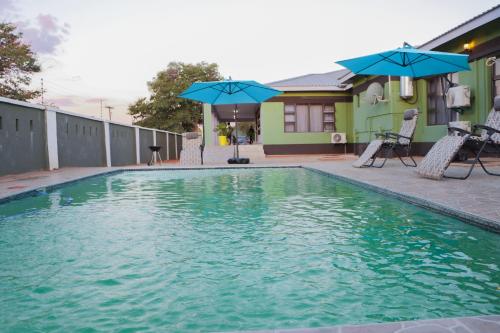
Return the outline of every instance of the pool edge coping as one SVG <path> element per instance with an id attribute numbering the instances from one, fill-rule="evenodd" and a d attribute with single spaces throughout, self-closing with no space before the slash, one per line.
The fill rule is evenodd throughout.
<path id="1" fill-rule="evenodd" d="M 456 317 L 448 317 L 429 319 L 422 319 L 402 321 L 382 322 L 377 322 L 361 324 L 343 324 L 330 326 L 310 328 L 269 329 L 238 331 L 220 331 L 215 333 L 337 333 L 350 332 L 391 333 L 401 333 L 405 332 L 412 333 L 428 333 L 431 327 L 432 332 L 449 333 L 459 332 L 455 329 L 460 328 L 465 332 L 474 333 L 492 333 L 491 326 L 497 326 L 500 328 L 500 314 L 492 314 L 490 315 L 464 316 Z M 480 327 L 471 325 L 471 321 L 481 321 L 483 325 L 490 324 L 490 327 Z"/>

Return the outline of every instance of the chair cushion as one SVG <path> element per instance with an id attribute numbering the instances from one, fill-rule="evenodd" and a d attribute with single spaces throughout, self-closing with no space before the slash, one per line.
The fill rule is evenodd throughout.
<path id="1" fill-rule="evenodd" d="M 404 120 L 410 120 L 417 115 L 418 115 L 418 110 L 416 109 L 409 109 L 404 112 Z"/>
<path id="2" fill-rule="evenodd" d="M 431 149 L 417 167 L 416 171 L 420 176 L 428 178 L 440 180 L 443 176 L 445 171 L 459 150 L 464 144 L 469 137 L 468 135 L 462 136 L 447 135 L 436 142 Z"/>

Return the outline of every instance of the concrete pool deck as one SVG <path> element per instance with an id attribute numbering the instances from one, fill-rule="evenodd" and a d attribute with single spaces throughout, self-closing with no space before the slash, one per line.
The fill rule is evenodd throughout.
<path id="1" fill-rule="evenodd" d="M 457 217 L 467 222 L 477 224 L 485 228 L 500 232 L 500 178 L 486 175 L 480 168 L 476 168 L 468 180 L 459 180 L 447 179 L 440 181 L 424 179 L 417 176 L 412 168 L 404 168 L 398 160 L 390 160 L 383 169 L 368 168 L 358 169 L 351 167 L 353 157 L 331 158 L 301 156 L 299 157 L 286 157 L 266 158 L 265 163 L 239 166 L 215 165 L 188 167 L 170 163 L 162 166 L 149 167 L 144 165 L 108 168 L 104 167 L 78 168 L 65 168 L 53 171 L 41 171 L 0 177 L 0 203 L 30 194 L 37 189 L 55 186 L 85 178 L 120 170 L 165 170 L 210 168 L 289 167 L 302 167 L 359 185 L 366 188 Z M 487 333 L 500 332 L 500 315 L 384 323 L 364 325 L 348 325 L 325 328 L 318 328 L 283 330 L 262 330 L 257 332 L 265 332 L 342 333 L 368 332 L 373 333 Z M 464 166 L 456 166 L 450 171 L 454 173 L 465 171 Z M 500 166 L 493 166 L 494 171 L 500 171 Z"/>
<path id="2" fill-rule="evenodd" d="M 384 323 L 360 325 L 342 325 L 329 327 L 300 329 L 286 329 L 264 330 L 239 332 L 242 333 L 495 333 L 500 332 L 500 316 L 494 315 L 489 316 L 484 316 L 448 318 L 429 320 L 422 320 Z"/>

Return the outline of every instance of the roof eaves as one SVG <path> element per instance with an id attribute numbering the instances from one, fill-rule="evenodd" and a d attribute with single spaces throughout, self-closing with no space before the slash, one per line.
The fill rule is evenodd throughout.
<path id="1" fill-rule="evenodd" d="M 431 50 L 443 44 L 468 32 L 479 27 L 495 20 L 500 17 L 500 4 L 478 15 L 445 32 L 438 36 L 423 44 L 419 46 L 420 49 Z"/>

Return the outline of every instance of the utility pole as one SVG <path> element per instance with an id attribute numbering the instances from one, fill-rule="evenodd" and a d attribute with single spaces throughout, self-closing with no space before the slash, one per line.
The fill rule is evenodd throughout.
<path id="1" fill-rule="evenodd" d="M 44 81 L 42 77 L 41 80 L 41 104 L 44 105 Z"/>
<path id="2" fill-rule="evenodd" d="M 110 106 L 106 106 L 104 107 L 108 109 L 109 116 L 109 120 L 111 120 L 112 116 L 112 112 L 110 111 L 115 107 Z"/>

